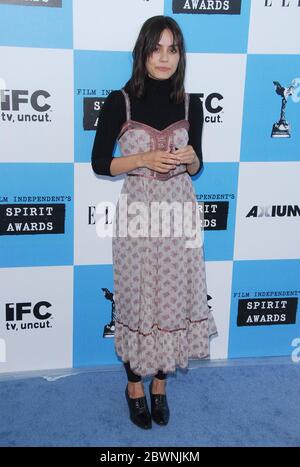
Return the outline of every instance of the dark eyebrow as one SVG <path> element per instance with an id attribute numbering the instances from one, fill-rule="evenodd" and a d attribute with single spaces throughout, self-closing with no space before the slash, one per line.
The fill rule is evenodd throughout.
<path id="1" fill-rule="evenodd" d="M 170 47 L 178 47 L 178 44 L 174 43 L 169 46 Z M 159 46 L 162 46 L 162 44 L 160 43 L 156 44 Z"/>

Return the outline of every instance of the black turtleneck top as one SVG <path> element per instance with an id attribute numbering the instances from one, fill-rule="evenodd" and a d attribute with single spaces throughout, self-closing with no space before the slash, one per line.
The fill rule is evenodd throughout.
<path id="1" fill-rule="evenodd" d="M 131 119 L 152 126 L 158 130 L 162 130 L 177 121 L 185 118 L 185 108 L 184 103 L 176 104 L 170 100 L 171 80 L 157 80 L 146 76 L 145 81 L 145 90 L 143 98 L 138 98 L 129 94 L 131 109 Z M 110 171 L 110 165 L 113 158 L 113 153 L 117 138 L 126 119 L 126 108 L 124 96 L 120 90 L 110 92 L 100 111 L 92 153 L 92 167 L 95 173 L 101 175 L 113 176 Z M 192 146 L 198 157 L 200 162 L 199 173 L 203 165 L 201 140 L 202 136 L 203 120 L 203 108 L 200 99 L 194 95 L 190 95 L 190 99 L 188 119 L 190 124 L 188 144 Z"/>

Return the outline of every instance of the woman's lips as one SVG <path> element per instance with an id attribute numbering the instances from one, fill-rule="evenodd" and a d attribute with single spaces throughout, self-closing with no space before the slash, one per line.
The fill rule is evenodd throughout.
<path id="1" fill-rule="evenodd" d="M 156 67 L 157 70 L 165 72 L 170 71 L 170 68 L 162 67 Z"/>

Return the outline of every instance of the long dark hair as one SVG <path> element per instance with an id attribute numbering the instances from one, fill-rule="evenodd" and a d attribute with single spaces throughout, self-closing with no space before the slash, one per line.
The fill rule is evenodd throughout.
<path id="1" fill-rule="evenodd" d="M 136 42 L 132 53 L 133 61 L 132 75 L 125 87 L 131 94 L 137 97 L 142 97 L 144 93 L 144 81 L 147 73 L 146 66 L 146 62 L 148 58 L 153 52 L 159 42 L 162 32 L 166 29 L 170 30 L 173 35 L 174 42 L 178 47 L 180 57 L 177 69 L 171 78 L 172 89 L 170 97 L 176 103 L 181 103 L 184 99 L 184 82 L 186 63 L 185 46 L 182 32 L 176 21 L 170 17 L 159 15 L 147 19 L 143 24 Z"/>

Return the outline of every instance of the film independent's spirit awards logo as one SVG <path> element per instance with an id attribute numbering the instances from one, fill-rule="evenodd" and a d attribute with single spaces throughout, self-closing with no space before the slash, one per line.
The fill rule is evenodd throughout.
<path id="1" fill-rule="evenodd" d="M 49 7 L 62 8 L 62 0 L 0 0 L 0 4 L 6 4 L 15 5 L 28 6 Z"/>
<path id="2" fill-rule="evenodd" d="M 0 236 L 32 235 L 61 234 L 65 234 L 66 208 L 66 204 L 62 203 L 58 203 L 54 204 L 6 204 L 0 205 Z M 0 195 L 0 203 L 7 198 L 2 198 Z"/>
<path id="3" fill-rule="evenodd" d="M 239 298 L 240 293 L 235 293 L 234 296 L 238 296 L 238 304 L 237 325 L 238 327 L 249 326 L 283 325 L 296 324 L 298 304 L 298 297 L 277 297 L 257 298 L 257 295 L 262 295 L 256 292 L 253 298 Z"/>
<path id="4" fill-rule="evenodd" d="M 175 14 L 209 14 L 240 15 L 241 11 L 241 6 L 242 0 L 173 0 L 172 5 L 174 15 Z"/>
<path id="5" fill-rule="evenodd" d="M 275 89 L 276 94 L 281 97 L 281 102 L 280 117 L 278 121 L 273 124 L 271 136 L 273 138 L 291 138 L 291 125 L 286 119 L 286 108 L 289 96 L 296 103 L 300 102 L 300 78 L 295 78 L 289 86 L 285 87 L 277 81 L 273 82 Z"/>

